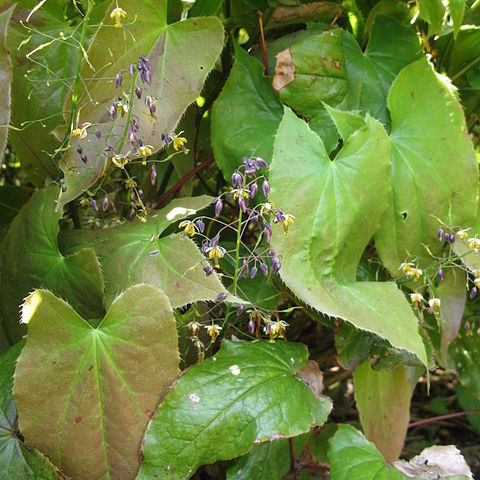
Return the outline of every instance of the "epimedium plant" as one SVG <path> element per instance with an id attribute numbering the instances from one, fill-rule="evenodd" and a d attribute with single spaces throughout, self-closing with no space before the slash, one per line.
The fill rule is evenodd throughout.
<path id="1" fill-rule="evenodd" d="M 216 478 L 255 479 L 308 478 L 319 470 L 329 471 L 332 479 L 474 478 L 467 464 L 455 447 L 433 446 L 408 462 L 400 459 L 410 421 L 411 397 L 418 381 L 429 384 L 430 375 L 446 369 L 458 377 L 459 405 L 468 411 L 480 405 L 479 373 L 473 367 L 479 352 L 475 308 L 480 281 L 480 231 L 478 223 L 478 145 L 479 35 L 477 3 L 463 0 L 405 2 L 265 0 L 132 1 L 0 0 L 0 145 L 3 157 L 0 192 L 2 207 L 0 257 L 0 401 L 1 431 L 0 470 L 5 478 L 186 479 L 200 471 Z M 360 429 L 336 421 L 335 392 L 320 370 L 324 340 L 334 349 L 335 363 L 351 377 Z"/>

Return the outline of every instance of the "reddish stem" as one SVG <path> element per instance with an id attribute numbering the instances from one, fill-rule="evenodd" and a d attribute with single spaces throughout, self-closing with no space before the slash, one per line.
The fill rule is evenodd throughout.
<path id="1" fill-rule="evenodd" d="M 437 421 L 446 420 L 463 416 L 468 415 L 476 414 L 480 414 L 480 408 L 475 410 L 466 411 L 462 412 L 458 412 L 441 416 L 438 416 L 420 420 L 411 423 L 408 425 L 408 429 L 423 425 L 435 422 Z"/>
<path id="2" fill-rule="evenodd" d="M 161 195 L 158 199 L 153 202 L 152 207 L 154 209 L 156 209 L 166 200 L 174 193 L 178 190 L 192 177 L 212 162 L 213 162 L 214 158 L 215 157 L 211 156 L 189 172 L 183 177 L 165 193 Z"/>
<path id="3" fill-rule="evenodd" d="M 256 13 L 258 14 L 260 31 L 260 43 L 262 55 L 262 58 L 264 66 L 264 71 L 265 75 L 268 75 L 268 60 L 265 41 L 264 35 L 263 24 L 263 14 L 260 10 Z"/>
<path id="4" fill-rule="evenodd" d="M 334 18 L 330 24 L 327 28 L 326 31 L 329 31 L 333 26 L 341 15 L 342 13 L 342 9 L 339 9 L 336 14 Z"/>

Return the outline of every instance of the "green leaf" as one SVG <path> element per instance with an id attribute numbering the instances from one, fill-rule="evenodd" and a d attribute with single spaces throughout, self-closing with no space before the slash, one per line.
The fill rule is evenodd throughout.
<path id="1" fill-rule="evenodd" d="M 192 7 L 189 11 L 188 16 L 191 17 L 199 17 L 203 16 L 216 15 L 222 3 L 222 0 L 196 0 Z"/>
<path id="2" fill-rule="evenodd" d="M 442 0 L 417 0 L 417 4 L 419 9 L 419 16 L 429 24 L 428 34 L 431 36 L 440 33 L 443 21 L 443 18 L 446 10 Z"/>
<path id="3" fill-rule="evenodd" d="M 435 73 L 428 61 L 424 58 L 404 68 L 395 80 L 390 90 L 388 104 L 392 119 L 391 144 L 392 166 L 392 188 L 387 209 L 380 228 L 375 237 L 376 246 L 382 261 L 393 275 L 400 275 L 399 266 L 407 258 L 418 258 L 420 267 L 424 268 L 434 261 L 425 246 L 436 256 L 443 248 L 437 237 L 439 224 L 435 216 L 450 225 L 470 226 L 475 218 L 478 181 L 478 167 L 472 145 L 468 137 L 462 109 L 447 80 Z"/>
<path id="4" fill-rule="evenodd" d="M 254 445 L 248 454 L 242 457 L 231 467 L 227 470 L 227 480 L 249 480 L 253 479 L 272 480 L 282 480 L 291 468 L 292 460 L 291 454 L 290 439 L 281 439 L 275 441 L 265 442 L 258 445 Z M 293 439 L 295 456 L 299 456 L 303 449 L 308 439 L 308 435 L 302 435 Z"/>
<path id="5" fill-rule="evenodd" d="M 258 341 L 253 343 L 239 342 L 225 342 L 217 355 L 194 366 L 183 375 L 164 399 L 146 432 L 143 448 L 143 461 L 138 479 L 179 479 L 190 478 L 200 466 L 220 460 L 231 459 L 248 452 L 253 443 L 267 442 L 308 432 L 312 426 L 324 423 L 331 408 L 331 401 L 325 397 L 315 397 L 304 382 L 294 375 L 307 361 L 307 351 L 305 346 L 293 343 Z M 267 398 L 267 402 L 260 400 Z"/>
<path id="6" fill-rule="evenodd" d="M 349 425 L 339 425 L 337 432 L 332 438 L 329 452 L 330 464 L 330 476 L 331 480 L 346 480 L 354 478 L 358 480 L 387 480 L 388 476 L 387 467 L 381 454 L 372 443 L 367 440 L 358 430 Z"/>
<path id="7" fill-rule="evenodd" d="M 57 241 L 59 228 L 58 223 L 63 214 L 55 212 L 56 186 L 37 191 L 23 207 L 20 212 L 12 222 L 6 238 L 2 258 L 2 276 L 0 284 L 0 314 L 10 343 L 14 343 L 24 335 L 26 326 L 19 324 L 19 309 L 25 297 L 35 288 L 46 288 L 70 302 L 80 314 L 89 319 L 100 318 L 103 314 L 103 279 L 98 260 L 93 249 L 82 249 L 70 256 L 65 256 L 60 252 Z"/>
<path id="8" fill-rule="evenodd" d="M 212 113 L 212 128 L 211 139 L 216 162 L 226 178 L 230 177 L 234 170 L 240 165 L 243 156 L 259 156 L 270 162 L 273 149 L 273 138 L 282 117 L 282 108 L 271 86 L 271 79 L 263 75 L 263 67 L 259 61 L 237 46 L 235 50 L 236 54 L 236 60 L 225 86 L 214 105 Z"/>
<path id="9" fill-rule="evenodd" d="M 462 24 L 465 8 L 465 0 L 448 0 L 449 11 L 453 23 L 454 39 L 456 40 Z"/>
<path id="10" fill-rule="evenodd" d="M 94 328 L 80 316 L 65 302 L 48 291 L 40 290 L 28 297 L 23 307 L 22 322 L 29 324 L 26 344 L 17 362 L 14 384 L 14 395 L 19 414 L 20 428 L 27 444 L 44 452 L 68 475 L 78 479 L 105 478 L 134 478 L 140 462 L 138 453 L 143 432 L 163 393 L 178 374 L 177 332 L 172 308 L 166 296 L 154 286 L 138 285 L 128 289 L 115 300 L 99 326 Z"/>
<path id="11" fill-rule="evenodd" d="M 153 29 L 147 27 L 148 35 L 141 41 L 137 40 L 125 55 L 123 48 L 114 53 L 114 59 L 108 71 L 101 71 L 102 80 L 93 80 L 88 86 L 90 96 L 79 105 L 88 105 L 81 112 L 79 124 L 87 121 L 95 124 L 102 136 L 99 140 L 93 134 L 82 141 L 79 136 L 72 138 L 71 147 L 62 159 L 65 176 L 65 190 L 60 194 L 59 203 L 60 207 L 77 197 L 91 186 L 103 175 L 110 165 L 111 155 L 117 153 L 126 154 L 131 149 L 131 158 L 137 158 L 141 155 L 132 148 L 126 138 L 129 126 L 127 122 L 130 114 L 137 120 L 139 127 L 137 136 L 155 152 L 166 145 L 160 133 L 171 135 L 186 109 L 197 97 L 209 72 L 213 67 L 223 47 L 224 30 L 221 21 L 215 17 L 199 17 L 169 25 L 162 30 L 161 25 Z M 119 92 L 115 91 L 113 80 L 115 73 L 127 70 L 129 64 L 136 63 L 140 54 L 148 54 L 152 77 L 151 85 L 143 83 L 138 75 L 135 81 L 143 90 L 141 101 L 134 95 L 130 95 L 131 101 L 130 112 L 123 117 L 119 114 L 113 122 L 106 112 Z M 158 102 L 156 115 L 153 121 L 149 110 L 144 101 L 147 96 L 155 97 Z M 111 32 L 116 29 L 105 27 L 110 36 L 108 41 L 99 48 L 103 51 L 108 46 L 116 44 Z M 76 150 L 80 144 L 84 153 L 88 160 L 85 165 Z M 132 79 L 125 75 L 125 88 L 129 91 Z M 104 150 L 107 145 L 112 147 L 112 153 L 106 156 Z M 90 97 L 100 101 L 100 105 L 90 105 Z M 136 12 L 138 2 L 132 2 L 132 12 Z M 123 47 L 124 42 L 123 38 L 116 41 Z M 101 56 L 103 63 L 110 55 Z M 92 49 L 101 42 L 97 39 Z M 152 49 L 152 40 L 158 38 Z"/>
<path id="12" fill-rule="evenodd" d="M 358 367 L 353 374 L 356 403 L 364 433 L 367 439 L 372 441 L 388 462 L 393 462 L 399 458 L 406 437 L 410 416 L 410 408 L 411 392 L 406 366 L 399 366 L 392 370 L 385 370 L 377 371 L 372 369 L 368 360 Z"/>
<path id="13" fill-rule="evenodd" d="M 26 448 L 19 438 L 17 412 L 12 393 L 14 369 L 17 358 L 23 348 L 24 342 L 20 342 L 9 349 L 0 356 L 0 474 L 4 479 L 15 480 L 35 479 L 40 480 L 54 480 L 62 478 L 56 468 L 39 451 Z"/>
<path id="14" fill-rule="evenodd" d="M 153 216 L 145 223 L 136 220 L 106 229 L 73 231 L 61 237 L 62 250 L 68 253 L 75 252 L 87 246 L 93 247 L 99 257 L 105 279 L 105 294 L 107 306 L 122 291 L 134 284 L 143 283 L 157 286 L 167 294 L 174 308 L 196 301 L 214 301 L 219 294 L 226 291 L 215 272 L 207 277 L 201 267 L 205 258 L 193 241 L 182 234 L 174 234 L 167 236 L 161 236 L 165 229 L 174 222 L 193 214 L 211 203 L 211 198 L 206 196 L 176 199 Z"/>
<path id="15" fill-rule="evenodd" d="M 333 436 L 336 432 L 338 427 L 336 423 L 329 423 L 322 427 L 320 431 L 316 430 L 310 435 L 308 446 L 310 451 L 317 462 L 324 464 L 329 464 L 328 453 L 330 445 L 330 441 Z"/>
<path id="16" fill-rule="evenodd" d="M 258 276 L 253 279 L 248 278 L 246 279 L 238 279 L 237 286 L 238 295 L 257 307 L 266 310 L 274 310 L 277 308 L 280 298 L 280 294 L 274 286 L 267 282 L 260 276 Z"/>
<path id="17" fill-rule="evenodd" d="M 8 130 L 8 126 L 10 122 L 11 96 L 10 92 L 12 79 L 12 65 L 6 44 L 7 28 L 14 8 L 13 6 L 0 14 L 0 165 L 1 165 L 7 140 Z"/>
<path id="18" fill-rule="evenodd" d="M 43 188 L 46 178 L 57 178 L 59 174 L 58 159 L 52 159 L 53 152 L 60 147 L 60 143 L 52 133 L 54 129 L 63 123 L 63 113 L 65 97 L 70 93 L 72 79 L 75 74 L 77 50 L 78 30 L 66 23 L 61 2 L 56 0 L 46 2 L 25 22 L 31 10 L 38 4 L 38 0 L 21 0 L 16 6 L 8 33 L 7 44 L 12 58 L 13 70 L 11 123 L 22 131 L 10 130 L 9 138 L 17 157 L 30 180 L 36 187 Z M 61 40 L 60 31 L 65 36 L 66 41 Z M 25 56 L 37 49 L 30 57 Z"/>
<path id="19" fill-rule="evenodd" d="M 335 346 L 337 351 L 338 363 L 345 369 L 352 371 L 359 365 L 369 358 L 372 345 L 374 340 L 371 335 L 356 329 L 353 325 L 343 322 L 335 333 Z"/>
<path id="20" fill-rule="evenodd" d="M 0 186 L 0 207 L 2 210 L 2 214 L 0 217 L 0 238 L 2 238 L 6 232 L 7 227 L 19 212 L 21 208 L 27 201 L 32 192 L 32 190 L 26 187 L 8 185 Z"/>
<path id="21" fill-rule="evenodd" d="M 391 84 L 403 67 L 420 58 L 422 49 L 415 31 L 391 17 L 377 15 L 375 19 L 368 44 L 364 53 L 353 37 L 346 32 L 343 37 L 343 47 L 345 55 L 346 75 L 348 80 L 347 99 L 347 105 L 350 110 L 358 110 L 369 113 L 385 124 L 390 125 L 390 117 L 387 107 L 387 97 Z"/>
<path id="22" fill-rule="evenodd" d="M 287 109 L 276 136 L 273 160 L 270 171 L 272 189 L 270 198 L 276 206 L 297 217 L 287 238 L 275 228 L 271 244 L 282 260 L 281 277 L 291 291 L 303 302 L 327 315 L 344 319 L 358 328 L 368 331 L 388 340 L 392 346 L 412 352 L 426 364 L 426 355 L 418 330 L 417 320 L 400 290 L 391 282 L 355 282 L 357 266 L 364 249 L 374 233 L 387 206 L 389 186 L 389 140 L 381 124 L 367 115 L 364 127 L 348 138 L 335 160 L 331 161 L 320 138 L 305 123 Z"/>
<path id="23" fill-rule="evenodd" d="M 465 411 L 476 410 L 480 410 L 480 399 L 476 397 L 466 388 L 462 384 L 458 383 L 455 388 L 456 399 L 461 408 Z M 471 425 L 480 433 L 480 414 L 475 414 L 473 415 L 467 415 L 467 418 Z"/>

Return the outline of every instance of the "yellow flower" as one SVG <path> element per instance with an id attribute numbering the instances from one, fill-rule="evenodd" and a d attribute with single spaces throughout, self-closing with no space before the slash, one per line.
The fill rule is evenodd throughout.
<path id="1" fill-rule="evenodd" d="M 117 28 L 121 27 L 123 19 L 125 18 L 127 14 L 124 10 L 117 6 L 117 7 L 113 9 L 110 15 L 110 17 L 115 19 L 115 27 Z"/>
<path id="2" fill-rule="evenodd" d="M 180 137 L 178 136 L 173 139 L 173 143 L 174 149 L 178 151 L 180 149 L 184 147 L 185 146 L 183 145 L 187 143 L 187 139 L 184 137 Z"/>
<path id="3" fill-rule="evenodd" d="M 87 122 L 86 122 L 82 124 L 82 128 L 77 128 L 72 131 L 72 136 L 79 136 L 81 140 L 85 139 L 87 136 L 87 130 L 91 125 L 91 123 Z"/>
<path id="4" fill-rule="evenodd" d="M 270 214 L 274 209 L 275 208 L 273 202 L 267 202 L 262 206 L 261 213 L 264 214 Z"/>
<path id="5" fill-rule="evenodd" d="M 431 298 L 428 302 L 430 309 L 434 314 L 435 316 L 439 316 L 440 315 L 439 311 L 441 303 L 441 300 L 438 298 Z"/>
<path id="6" fill-rule="evenodd" d="M 476 255 L 479 252 L 480 248 L 480 241 L 476 236 L 472 238 L 469 238 L 468 240 L 468 244 L 469 250 L 473 250 Z"/>
<path id="7" fill-rule="evenodd" d="M 220 332 L 222 329 L 223 328 L 215 324 L 211 324 L 213 325 L 208 325 L 204 327 L 208 330 L 207 331 L 208 335 L 211 337 L 211 341 L 214 342 L 217 336 Z"/>
<path id="8" fill-rule="evenodd" d="M 271 323 L 270 329 L 270 333 L 272 336 L 279 335 L 279 336 L 284 337 L 284 335 L 286 328 L 289 324 L 286 322 L 282 320 L 278 320 L 278 321 Z"/>
<path id="9" fill-rule="evenodd" d="M 195 319 L 187 324 L 188 329 L 192 332 L 193 335 L 196 335 L 197 330 L 200 328 L 200 325 Z"/>
<path id="10" fill-rule="evenodd" d="M 413 279 L 414 281 L 418 281 L 419 279 L 423 274 L 423 270 L 422 270 L 418 268 L 409 268 L 411 269 L 406 272 L 406 276 Z"/>
<path id="11" fill-rule="evenodd" d="M 123 169 L 124 167 L 128 162 L 128 154 L 124 155 L 118 154 L 116 154 L 112 157 L 112 161 L 115 166 Z"/>
<path id="12" fill-rule="evenodd" d="M 153 147 L 150 145 L 143 145 L 138 148 L 139 155 L 140 154 L 142 158 L 143 156 L 142 165 L 146 165 L 146 157 L 147 157 L 153 153 Z"/>
<path id="13" fill-rule="evenodd" d="M 216 269 L 217 268 L 219 268 L 218 260 L 224 257 L 226 251 L 223 247 L 216 245 L 212 247 L 208 247 L 205 252 L 208 253 L 208 258 L 210 259 L 214 259 Z"/>
<path id="14" fill-rule="evenodd" d="M 469 229 L 462 229 L 457 232 L 457 236 L 458 236 L 460 240 L 465 241 L 468 237 L 468 233 L 467 233 Z"/>
<path id="15" fill-rule="evenodd" d="M 232 188 L 231 193 L 233 193 L 233 199 L 236 200 L 241 196 L 245 199 L 247 199 L 249 198 L 249 194 L 247 189 L 233 189 Z"/>
<path id="16" fill-rule="evenodd" d="M 412 270 L 413 264 L 414 263 L 407 263 L 405 262 L 400 265 L 399 269 L 401 269 L 404 274 L 406 274 L 410 271 Z"/>
<path id="17" fill-rule="evenodd" d="M 129 190 L 130 190 L 136 187 L 137 185 L 136 181 L 132 178 L 130 178 L 126 180 L 124 184 L 126 189 Z"/>
<path id="18" fill-rule="evenodd" d="M 83 198 L 80 200 L 80 204 L 81 208 L 86 209 L 90 206 L 90 203 L 88 199 L 87 198 Z"/>
<path id="19" fill-rule="evenodd" d="M 421 307 L 422 303 L 423 303 L 424 299 L 422 295 L 418 293 L 412 293 L 411 295 L 410 293 L 410 298 L 415 310 L 416 310 Z"/>
<path id="20" fill-rule="evenodd" d="M 195 224 L 192 221 L 186 220 L 184 221 L 183 221 L 179 224 L 179 228 L 183 228 L 184 229 L 184 233 L 189 236 L 192 237 L 194 236 L 196 232 L 196 228 Z"/>
<path id="21" fill-rule="evenodd" d="M 289 232 L 289 225 L 293 224 L 295 219 L 294 215 L 288 214 L 282 214 L 280 217 L 280 221 L 283 226 L 285 236 L 288 236 Z M 276 224 L 278 221 L 277 217 L 274 221 Z M 278 213 L 277 216 L 278 218 Z"/>

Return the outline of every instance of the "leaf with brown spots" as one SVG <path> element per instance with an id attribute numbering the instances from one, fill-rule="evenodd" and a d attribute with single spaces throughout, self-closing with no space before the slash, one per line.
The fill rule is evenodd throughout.
<path id="1" fill-rule="evenodd" d="M 71 306 L 48 291 L 38 289 L 24 303 L 22 320 L 28 325 L 27 342 L 18 360 L 14 384 L 14 395 L 19 413 L 20 427 L 27 446 L 36 448 L 43 452 L 68 475 L 78 480 L 98 478 L 133 479 L 139 466 L 138 452 L 144 429 L 161 396 L 178 374 L 177 332 L 172 308 L 165 294 L 154 286 L 138 285 L 128 289 L 114 301 L 99 326 L 94 328 L 75 312 Z"/>

